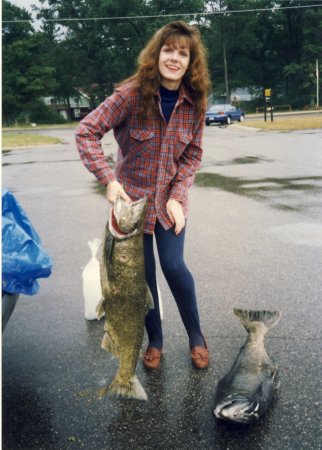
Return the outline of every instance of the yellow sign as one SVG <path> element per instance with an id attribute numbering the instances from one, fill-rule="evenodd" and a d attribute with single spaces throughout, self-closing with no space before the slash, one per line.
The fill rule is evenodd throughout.
<path id="1" fill-rule="evenodd" d="M 270 97 L 271 95 L 271 89 L 265 89 L 264 94 L 265 92 L 265 97 Z"/>

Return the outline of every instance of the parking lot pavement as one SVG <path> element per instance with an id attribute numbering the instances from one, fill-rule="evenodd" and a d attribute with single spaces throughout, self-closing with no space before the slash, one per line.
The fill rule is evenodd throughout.
<path id="1" fill-rule="evenodd" d="M 87 242 L 102 235 L 108 211 L 106 200 L 97 194 L 92 176 L 82 167 L 72 140 L 72 131 L 55 131 L 55 135 L 65 136 L 67 143 L 53 147 L 13 151 L 3 156 L 3 185 L 15 193 L 41 237 L 43 245 L 51 255 L 54 264 L 52 277 L 41 281 L 41 291 L 34 297 L 21 296 L 3 335 L 3 449 L 86 449 L 139 450 L 242 449 L 315 450 L 321 448 L 321 274 L 322 252 L 321 171 L 322 164 L 321 147 L 322 132 L 268 134 L 244 132 L 233 126 L 225 129 L 211 127 L 206 129 L 204 162 L 190 196 L 191 209 L 187 225 L 186 260 L 195 277 L 201 321 L 212 356 L 210 368 L 197 372 L 191 365 L 186 336 L 173 300 L 160 272 L 159 279 L 164 305 L 165 354 L 161 369 L 152 373 L 145 371 L 139 360 L 137 374 L 149 397 L 148 402 L 110 398 L 98 399 L 98 389 L 112 380 L 118 363 L 99 347 L 103 331 L 103 321 L 85 321 L 81 273 L 91 257 Z M 241 428 L 216 421 L 212 413 L 217 383 L 230 367 L 247 335 L 233 313 L 233 306 L 257 309 L 279 309 L 283 317 L 266 339 L 267 350 L 279 366 L 279 386 L 269 413 L 252 427 Z M 115 144 L 107 137 L 105 152 L 115 151 Z"/>

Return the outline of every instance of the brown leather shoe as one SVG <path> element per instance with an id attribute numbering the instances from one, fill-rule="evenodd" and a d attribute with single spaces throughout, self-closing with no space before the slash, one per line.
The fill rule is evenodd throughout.
<path id="1" fill-rule="evenodd" d="M 162 348 L 160 351 L 156 348 L 152 347 L 148 347 L 145 353 L 144 354 L 143 362 L 145 367 L 149 369 L 157 369 L 160 365 L 162 353 Z"/>
<path id="2" fill-rule="evenodd" d="M 196 346 L 191 349 L 191 356 L 193 364 L 194 364 L 195 368 L 200 369 L 206 368 L 209 364 L 210 357 L 209 356 L 209 352 L 207 346 Z"/>

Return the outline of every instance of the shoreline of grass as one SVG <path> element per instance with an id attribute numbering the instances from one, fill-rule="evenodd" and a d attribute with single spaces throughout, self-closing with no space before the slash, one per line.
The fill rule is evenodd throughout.
<path id="1" fill-rule="evenodd" d="M 63 142 L 59 138 L 42 135 L 32 134 L 14 133 L 2 134 L 2 150 L 8 150 L 24 148 L 40 146 L 53 145 L 60 144 Z"/>
<path id="2" fill-rule="evenodd" d="M 318 129 L 322 129 L 322 116 L 317 117 L 312 115 L 311 116 L 291 117 L 284 117 L 274 116 L 272 123 L 269 116 L 266 122 L 264 120 L 254 120 L 247 122 L 247 116 L 245 122 L 238 124 L 244 127 L 250 127 L 258 129 L 264 131 L 290 131 L 303 130 Z"/>
<path id="3" fill-rule="evenodd" d="M 13 131 L 31 131 L 49 129 L 55 129 L 59 128 L 63 129 L 68 128 L 76 128 L 79 124 L 79 122 L 67 122 L 69 123 L 57 124 L 40 124 L 35 126 L 27 125 L 20 125 L 16 126 L 14 125 L 7 127 L 2 127 L 2 132 Z"/>

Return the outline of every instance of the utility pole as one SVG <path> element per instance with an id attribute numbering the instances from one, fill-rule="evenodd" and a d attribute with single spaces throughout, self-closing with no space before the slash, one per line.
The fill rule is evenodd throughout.
<path id="1" fill-rule="evenodd" d="M 225 81 L 226 99 L 226 103 L 230 103 L 229 87 L 228 82 L 228 71 L 227 66 L 226 49 L 226 45 L 225 38 L 224 36 L 223 49 L 224 68 L 225 76 Z"/>
<path id="2" fill-rule="evenodd" d="M 317 58 L 316 60 L 316 91 L 317 97 L 316 102 L 316 106 L 319 107 L 319 62 Z"/>
<path id="3" fill-rule="evenodd" d="M 229 104 L 230 102 L 230 95 L 229 91 L 228 74 L 227 60 L 226 51 L 226 32 L 224 26 L 225 20 L 225 16 L 221 15 L 219 20 L 220 26 L 222 45 L 223 51 L 224 73 L 225 83 L 226 99 L 226 103 Z M 218 5 L 220 13 L 222 11 L 223 11 L 222 7 L 223 5 L 225 10 L 226 9 L 225 4 L 224 6 L 222 0 L 219 0 Z M 212 7 L 214 11 L 213 4 L 212 6 Z"/>

